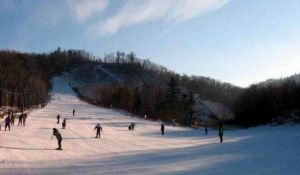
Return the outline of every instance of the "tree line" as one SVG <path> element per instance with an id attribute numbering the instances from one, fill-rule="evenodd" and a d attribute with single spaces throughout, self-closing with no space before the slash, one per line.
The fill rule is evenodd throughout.
<path id="1" fill-rule="evenodd" d="M 125 110 L 137 116 L 144 117 L 146 114 L 147 119 L 169 121 L 173 120 L 178 123 L 182 125 L 190 125 L 190 119 L 193 115 L 195 102 L 194 98 L 193 93 L 187 93 L 181 90 L 178 85 L 178 81 L 175 77 L 171 77 L 165 86 L 161 84 L 154 84 L 146 82 L 143 82 L 142 86 L 137 86 L 133 84 L 121 84 L 117 83 L 106 85 L 91 85 L 86 87 L 83 91 L 79 92 L 82 98 L 89 102 L 106 107 L 111 107 Z M 84 95 L 87 91 L 95 95 L 93 99 L 91 99 Z M 78 88 L 74 90 L 78 92 Z"/>
<path id="2" fill-rule="evenodd" d="M 195 94 L 198 94 L 201 99 L 221 103 L 225 105 L 234 112 L 235 118 L 235 123 L 245 126 L 252 126 L 271 122 L 275 120 L 283 120 L 292 118 L 298 120 L 300 104 L 300 86 L 295 77 L 264 83 L 253 85 L 245 89 L 213 79 L 205 77 L 180 75 L 160 65 L 153 63 L 147 59 L 140 59 L 132 52 L 127 54 L 123 52 L 118 52 L 107 54 L 102 57 L 96 57 L 89 53 L 83 50 L 62 50 L 58 47 L 56 50 L 48 53 L 23 53 L 15 51 L 4 50 L 0 51 L 0 107 L 5 106 L 9 106 L 16 107 L 20 109 L 45 104 L 49 99 L 49 93 L 51 89 L 51 78 L 65 71 L 70 71 L 71 69 L 85 65 L 101 65 L 119 75 L 125 77 L 125 82 L 116 82 L 104 85 L 98 84 L 88 84 L 85 88 L 85 92 L 77 90 L 81 97 L 90 102 L 104 106 L 122 109 L 142 117 L 146 114 L 148 118 L 166 120 L 175 120 L 183 125 L 189 125 L 192 117 L 195 112 Z M 86 92 L 93 94 L 93 99 L 85 95 Z"/>
<path id="3" fill-rule="evenodd" d="M 185 75 L 180 75 L 148 60 L 140 59 L 133 53 L 126 54 L 121 52 L 107 54 L 103 57 L 92 61 L 96 64 L 100 65 L 116 75 L 122 77 L 123 82 L 116 82 L 106 85 L 100 84 L 89 84 L 83 89 L 76 89 L 81 95 L 86 100 L 93 103 L 108 107 L 113 107 L 125 110 L 141 117 L 147 116 L 148 118 L 156 120 L 174 120 L 182 125 L 190 125 L 195 109 L 195 95 L 198 94 L 202 100 L 208 100 L 225 104 L 228 108 L 232 109 L 234 99 L 241 93 L 242 89 L 227 83 L 223 83 L 217 80 L 204 77 L 189 76 Z M 82 71 L 78 73 L 82 76 Z M 86 68 L 82 70 L 86 72 Z M 93 69 L 92 64 L 90 69 Z M 91 98 L 90 94 L 93 94 Z"/>
<path id="4" fill-rule="evenodd" d="M 237 123 L 246 126 L 252 126 L 269 123 L 271 122 L 282 123 L 287 120 L 298 121 L 299 123 L 300 110 L 300 85 L 293 76 L 289 78 L 283 79 L 275 81 L 267 82 L 262 83 L 250 86 L 238 97 L 235 103 L 234 110 Z"/>
<path id="5" fill-rule="evenodd" d="M 52 52 L 40 54 L 32 53 L 25 53 L 9 50 L 1 50 L 0 53 L 0 107 L 6 106 L 15 107 L 22 111 L 26 108 L 29 108 L 34 106 L 45 105 L 48 101 L 50 97 L 49 92 L 51 88 L 51 78 L 55 75 L 59 74 L 64 71 L 66 71 L 72 66 L 91 59 L 89 55 L 85 51 L 76 50 L 60 51 L 60 48 Z"/>

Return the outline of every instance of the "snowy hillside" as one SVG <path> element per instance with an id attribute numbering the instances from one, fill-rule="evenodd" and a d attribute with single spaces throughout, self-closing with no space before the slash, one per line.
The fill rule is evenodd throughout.
<path id="1" fill-rule="evenodd" d="M 209 134 L 205 136 L 202 129 L 196 130 L 185 128 L 166 126 L 166 135 L 160 135 L 160 123 L 133 118 L 123 113 L 90 105 L 78 99 L 76 95 L 63 78 L 55 78 L 53 88 L 53 100 L 45 108 L 33 111 L 29 115 L 26 127 L 14 126 L 10 132 L 0 131 L 0 175 L 35 175 L 46 174 L 75 175 L 80 174 L 84 175 L 113 174 L 179 174 L 240 175 L 267 174 L 265 175 L 300 174 L 300 148 L 300 126 L 271 127 L 267 126 L 245 130 L 225 131 L 225 142 L 220 144 L 215 130 L 209 130 Z M 55 137 L 51 142 L 52 128 L 55 127 L 59 129 L 63 137 L 62 146 L 64 151 L 56 151 L 57 143 Z M 95 138 L 94 125 L 99 122 L 103 125 L 104 132 L 100 140 Z M 67 126 L 64 131 L 60 125 L 56 124 L 56 117 L 58 113 L 63 117 L 67 116 Z M 132 121 L 137 124 L 135 130 L 129 132 L 127 128 Z M 76 109 L 76 117 L 71 117 L 72 109 Z"/>

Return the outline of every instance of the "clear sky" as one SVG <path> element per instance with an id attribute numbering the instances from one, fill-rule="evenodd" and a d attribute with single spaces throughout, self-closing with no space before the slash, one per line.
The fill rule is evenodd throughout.
<path id="1" fill-rule="evenodd" d="M 84 0 L 0 0 L 0 49 L 11 49 L 29 52 L 48 52 L 54 50 L 59 46 L 63 49 L 84 49 L 97 56 L 102 56 L 106 53 L 117 51 L 134 52 L 141 58 L 147 58 L 170 69 L 182 74 L 207 76 L 244 87 L 269 78 L 280 78 L 300 72 L 300 0 L 294 0 Z"/>

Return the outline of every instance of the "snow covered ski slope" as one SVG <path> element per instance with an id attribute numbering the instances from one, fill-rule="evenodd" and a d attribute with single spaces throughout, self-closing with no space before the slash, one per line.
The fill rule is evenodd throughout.
<path id="1" fill-rule="evenodd" d="M 160 135 L 160 123 L 134 118 L 120 112 L 91 105 L 79 100 L 63 78 L 54 78 L 53 99 L 45 108 L 32 111 L 29 115 L 26 127 L 13 127 L 10 132 L 0 131 L 0 175 L 39 175 L 43 174 L 74 175 L 80 174 L 85 175 L 120 174 L 124 175 L 143 174 L 176 174 L 237 175 L 252 175 L 256 174 L 271 175 L 295 175 L 300 174 L 300 126 L 264 127 L 253 128 L 245 130 L 225 131 L 224 143 L 220 144 L 217 136 L 217 132 L 210 130 L 208 136 L 204 135 L 204 131 L 185 128 L 166 126 L 164 136 Z M 57 139 L 50 140 L 54 126 L 58 128 L 63 137 L 62 145 L 63 151 L 54 150 L 57 146 Z M 102 125 L 104 131 L 100 140 L 95 138 L 94 126 L 99 121 Z M 61 129 L 61 125 L 56 124 L 56 117 L 59 113 L 62 119 L 67 116 L 66 130 Z M 136 127 L 134 131 L 128 131 L 127 127 L 132 122 L 136 122 Z M 72 117 L 72 109 L 76 109 L 76 116 Z"/>

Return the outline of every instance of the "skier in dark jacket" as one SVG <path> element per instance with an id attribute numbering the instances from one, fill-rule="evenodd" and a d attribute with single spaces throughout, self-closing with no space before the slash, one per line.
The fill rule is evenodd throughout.
<path id="1" fill-rule="evenodd" d="M 224 142 L 223 141 L 223 139 L 224 129 L 222 124 L 220 124 L 219 127 L 219 131 L 220 143 Z"/>
<path id="2" fill-rule="evenodd" d="M 21 123 L 21 127 L 23 123 L 23 114 L 22 114 L 19 116 L 18 127 Z"/>
<path id="3" fill-rule="evenodd" d="M 135 123 L 131 123 L 128 128 L 129 132 L 131 130 L 134 130 L 135 126 Z"/>
<path id="4" fill-rule="evenodd" d="M 15 119 L 15 115 L 11 114 L 11 125 L 14 126 Z"/>
<path id="5" fill-rule="evenodd" d="M 94 131 L 96 130 L 96 137 L 94 138 L 98 138 L 98 135 L 100 140 L 101 134 L 100 132 L 102 131 L 103 133 L 103 130 L 101 126 L 100 127 L 100 123 L 99 123 L 95 126 Z"/>
<path id="6" fill-rule="evenodd" d="M 75 115 L 75 109 L 73 109 L 73 118 Z"/>
<path id="7" fill-rule="evenodd" d="M 62 140 L 62 137 L 59 131 L 57 130 L 59 129 L 53 128 L 53 134 L 56 138 L 58 142 L 58 146 L 57 150 L 62 150 L 61 144 Z"/>
<path id="8" fill-rule="evenodd" d="M 10 132 L 10 126 L 11 120 L 9 115 L 5 120 L 5 132 L 7 128 L 7 126 Z"/>
<path id="9" fill-rule="evenodd" d="M 57 115 L 57 124 L 61 123 L 60 122 L 60 115 Z"/>
<path id="10" fill-rule="evenodd" d="M 66 125 L 66 119 L 65 117 L 62 123 L 62 129 L 65 129 Z"/>
<path id="11" fill-rule="evenodd" d="M 205 122 L 205 133 L 207 136 L 208 132 L 208 124 L 206 120 Z"/>
<path id="12" fill-rule="evenodd" d="M 163 123 L 161 125 L 161 132 L 163 136 L 164 134 L 165 127 Z"/>
<path id="13" fill-rule="evenodd" d="M 27 120 L 27 115 L 26 112 L 23 116 L 23 125 L 25 128 L 26 118 Z"/>

